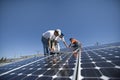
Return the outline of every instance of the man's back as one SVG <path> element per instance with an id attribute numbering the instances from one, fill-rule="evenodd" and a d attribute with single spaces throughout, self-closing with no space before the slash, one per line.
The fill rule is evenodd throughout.
<path id="1" fill-rule="evenodd" d="M 47 39 L 49 38 L 50 39 L 54 39 L 55 38 L 54 31 L 55 30 L 49 30 L 45 32 L 45 34 L 44 32 L 42 36 Z"/>

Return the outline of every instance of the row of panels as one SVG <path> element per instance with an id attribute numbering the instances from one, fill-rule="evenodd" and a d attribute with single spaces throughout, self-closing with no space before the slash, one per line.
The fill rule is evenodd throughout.
<path id="1" fill-rule="evenodd" d="M 65 54 L 61 54 L 56 56 L 52 56 L 41 59 L 42 58 L 37 59 L 36 62 L 35 62 L 31 64 L 26 66 L 22 65 L 22 67 L 20 66 L 21 68 L 14 70 L 14 69 L 13 67 L 13 71 L 12 71 L 7 74 L 0 76 L 0 80 L 17 80 L 15 79 L 24 80 L 71 80 L 73 77 L 74 72 L 76 63 L 76 56 L 75 56 L 71 53 L 67 53 Z M 52 58 L 59 58 L 57 62 L 54 64 L 52 60 L 54 59 Z M 31 60 L 35 61 L 32 59 L 31 59 Z M 4 68 L 6 68 L 5 66 Z"/>
<path id="2" fill-rule="evenodd" d="M 120 47 L 117 46 L 112 48 L 96 49 L 89 50 L 87 49 L 83 51 L 85 52 L 82 52 L 81 57 L 81 75 L 80 75 L 82 79 L 83 80 L 119 80 L 120 78 L 119 73 L 120 75 Z"/>

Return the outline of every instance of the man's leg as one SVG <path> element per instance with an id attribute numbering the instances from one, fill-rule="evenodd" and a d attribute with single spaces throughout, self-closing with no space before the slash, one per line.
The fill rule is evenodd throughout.
<path id="1" fill-rule="evenodd" d="M 46 52 L 45 49 L 44 38 L 42 35 L 41 41 L 43 45 L 43 46 L 44 56 Z"/>
<path id="2" fill-rule="evenodd" d="M 43 47 L 44 51 L 44 55 L 47 55 L 49 53 L 48 50 L 48 40 L 43 37 L 42 38 Z"/>

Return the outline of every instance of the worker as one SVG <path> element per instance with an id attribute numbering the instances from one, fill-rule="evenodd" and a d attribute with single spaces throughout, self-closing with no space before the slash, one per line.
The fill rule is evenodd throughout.
<path id="1" fill-rule="evenodd" d="M 74 38 L 71 38 L 69 39 L 71 43 L 70 43 L 69 47 L 73 49 L 73 53 L 75 53 L 82 49 L 82 44 L 81 44 L 79 40 L 78 42 L 78 40 Z"/>
<path id="2" fill-rule="evenodd" d="M 55 51 L 59 51 L 58 52 L 60 51 L 60 45 L 59 43 L 61 40 L 66 47 L 67 49 L 68 47 L 68 46 L 64 38 L 64 34 L 62 32 L 61 35 L 56 38 L 55 41 Z"/>
<path id="3" fill-rule="evenodd" d="M 42 39 L 41 39 L 43 46 L 44 51 L 44 55 L 49 55 L 51 51 L 54 51 L 54 46 L 53 48 L 54 43 L 53 43 L 56 38 L 61 35 L 61 30 L 59 29 L 55 29 L 57 30 L 49 30 L 43 33 L 42 35 Z"/>

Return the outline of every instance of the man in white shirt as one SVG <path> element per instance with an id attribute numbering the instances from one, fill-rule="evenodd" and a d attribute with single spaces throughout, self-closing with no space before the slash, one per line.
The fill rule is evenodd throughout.
<path id="1" fill-rule="evenodd" d="M 55 51 L 59 52 L 60 50 L 59 40 L 60 41 L 62 41 L 66 47 L 67 49 L 68 46 L 64 38 L 64 34 L 62 32 L 61 35 L 56 37 L 55 42 Z"/>
<path id="2" fill-rule="evenodd" d="M 45 55 L 49 55 L 49 51 L 54 51 L 53 44 L 54 39 L 55 40 L 57 36 L 61 35 L 61 30 L 59 29 L 55 29 L 57 30 L 49 30 L 42 34 L 42 40 L 41 40 L 43 44 L 44 54 Z"/>

